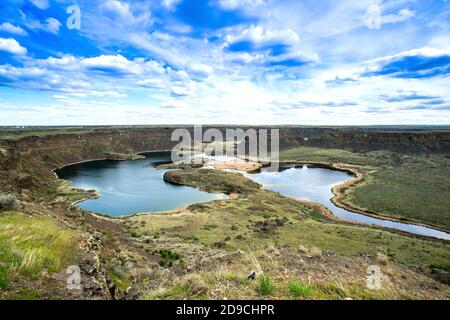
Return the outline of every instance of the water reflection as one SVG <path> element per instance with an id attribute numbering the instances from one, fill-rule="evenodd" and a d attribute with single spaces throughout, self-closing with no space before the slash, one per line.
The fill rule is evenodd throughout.
<path id="1" fill-rule="evenodd" d="M 372 217 L 352 212 L 336 206 L 330 201 L 333 196 L 331 190 L 333 187 L 346 181 L 352 178 L 350 174 L 342 171 L 318 168 L 308 169 L 307 165 L 300 168 L 289 168 L 280 172 L 268 172 L 263 169 L 261 173 L 246 175 L 255 181 L 263 184 L 265 188 L 278 192 L 286 196 L 294 197 L 319 203 L 325 206 L 336 216 L 342 219 L 365 224 L 375 225 L 405 231 L 414 234 L 423 235 L 443 239 L 450 240 L 450 234 L 430 228 L 416 225 L 391 221 Z"/>
<path id="2" fill-rule="evenodd" d="M 95 212 L 113 216 L 133 214 L 134 213 L 164 211 L 179 208 L 194 203 L 226 198 L 224 194 L 212 194 L 189 187 L 173 185 L 164 181 L 163 176 L 167 170 L 157 170 L 154 164 L 170 162 L 170 153 L 154 153 L 146 155 L 147 159 L 132 161 L 94 161 L 68 166 L 56 172 L 59 177 L 71 181 L 73 187 L 89 190 L 94 189 L 100 192 L 100 198 L 87 200 L 77 204 L 81 208 Z"/>

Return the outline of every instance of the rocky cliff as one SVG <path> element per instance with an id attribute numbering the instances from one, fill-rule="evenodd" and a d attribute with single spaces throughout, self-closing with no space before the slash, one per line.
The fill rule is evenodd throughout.
<path id="1" fill-rule="evenodd" d="M 75 133 L 59 130 L 53 130 L 48 134 L 33 135 L 33 131 L 23 134 L 21 138 L 0 140 L 0 178 L 3 182 L 0 189 L 17 189 L 37 187 L 49 187 L 52 175 L 51 170 L 62 166 L 66 164 L 85 160 L 105 158 L 108 153 L 132 153 L 161 150 L 169 150 L 178 142 L 171 142 L 171 135 L 175 127 L 131 127 L 127 128 L 103 128 L 79 130 Z M 329 148 L 338 148 L 361 152 L 376 150 L 385 150 L 404 153 L 439 153 L 450 154 L 450 131 L 427 131 L 385 130 L 361 128 L 323 128 L 301 127 L 281 127 L 280 132 L 280 147 L 283 149 L 302 146 Z M 225 127 L 220 130 L 225 132 Z"/>

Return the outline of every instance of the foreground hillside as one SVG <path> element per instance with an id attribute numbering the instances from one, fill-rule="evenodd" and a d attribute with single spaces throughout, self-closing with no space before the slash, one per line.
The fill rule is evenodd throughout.
<path id="1" fill-rule="evenodd" d="M 398 299 L 449 299 L 450 246 L 448 242 L 409 236 L 390 231 L 342 223 L 331 219 L 320 206 L 287 198 L 265 190 L 238 174 L 188 169 L 176 172 L 169 180 L 209 191 L 229 193 L 230 199 L 194 205 L 176 211 L 114 219 L 97 216 L 71 206 L 72 202 L 87 196 L 86 192 L 68 188 L 66 183 L 57 180 L 51 170 L 71 162 L 103 157 L 107 153 L 134 153 L 139 151 L 167 149 L 171 146 L 162 130 L 155 136 L 136 130 L 127 134 L 120 131 L 81 132 L 58 135 L 52 134 L 4 141 L 1 147 L 0 194 L 13 193 L 17 199 L 12 209 L 0 211 L 0 298 L 7 299 L 185 299 L 234 299 L 259 299 L 263 297 L 282 299 L 375 299 L 379 298 Z M 358 166 L 368 180 L 346 191 L 345 203 L 374 212 L 448 228 L 448 197 L 443 196 L 448 190 L 448 163 L 444 140 L 440 136 L 434 150 L 421 153 L 384 151 L 329 149 L 302 146 L 283 151 L 282 159 L 351 163 Z M 366 272 L 369 265 L 380 265 L 383 275 L 382 290 L 369 290 L 366 286 Z M 68 290 L 66 268 L 72 265 L 80 266 L 84 291 Z M 422 174 L 429 167 L 431 176 Z M 254 280 L 247 277 L 254 272 Z M 415 149 L 428 149 L 419 145 Z"/>

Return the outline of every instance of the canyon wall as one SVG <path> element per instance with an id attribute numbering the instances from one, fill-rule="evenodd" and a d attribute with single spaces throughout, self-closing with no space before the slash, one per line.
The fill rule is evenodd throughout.
<path id="1" fill-rule="evenodd" d="M 30 134 L 21 138 L 0 140 L 0 190 L 5 189 L 15 190 L 23 188 L 39 187 L 50 188 L 53 177 L 51 170 L 62 166 L 66 164 L 91 159 L 97 159 L 104 158 L 107 152 L 128 153 L 162 150 L 169 150 L 178 142 L 171 142 L 171 135 L 175 127 L 145 127 L 115 128 L 104 128 L 80 130 L 76 133 L 54 130 L 50 134 L 36 135 Z M 450 154 L 450 131 L 394 131 L 370 130 L 362 128 L 324 128 L 302 127 L 281 127 L 280 132 L 280 147 L 284 149 L 301 146 L 329 148 L 337 148 L 360 152 L 379 150 L 386 150 L 403 153 L 421 153 L 426 154 L 435 153 Z M 225 133 L 226 127 L 220 129 Z"/>

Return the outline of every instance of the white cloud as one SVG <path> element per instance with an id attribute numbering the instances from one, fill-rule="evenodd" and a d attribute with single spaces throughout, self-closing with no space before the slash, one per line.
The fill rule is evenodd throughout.
<path id="1" fill-rule="evenodd" d="M 395 14 L 382 15 L 383 9 L 381 1 L 380 3 L 370 5 L 367 9 L 365 18 L 367 27 L 370 29 L 381 29 L 383 24 L 391 24 L 405 21 L 410 19 L 415 16 L 415 12 L 412 11 L 406 8 L 399 11 Z"/>
<path id="2" fill-rule="evenodd" d="M 13 34 L 25 36 L 27 35 L 27 32 L 23 29 L 21 27 L 15 26 L 8 22 L 3 22 L 5 23 L 0 24 L 0 31 L 2 31 Z"/>
<path id="3" fill-rule="evenodd" d="M 415 16 L 415 13 L 412 11 L 408 9 L 403 9 L 399 11 L 398 14 L 393 14 L 382 16 L 382 24 L 396 23 L 399 22 L 405 21 Z"/>
<path id="4" fill-rule="evenodd" d="M 195 91 L 195 86 L 192 81 L 187 85 L 178 85 L 176 84 L 171 87 L 171 95 L 177 97 L 190 96 L 194 95 Z"/>
<path id="5" fill-rule="evenodd" d="M 115 72 L 129 74 L 137 74 L 142 72 L 142 66 L 127 59 L 121 55 L 103 55 L 91 58 L 83 59 L 81 64 L 86 67 L 95 70 L 107 72 Z"/>
<path id="6" fill-rule="evenodd" d="M 279 44 L 292 45 L 297 44 L 300 40 L 300 38 L 296 32 L 291 29 L 282 29 L 268 30 L 262 26 L 252 26 L 246 29 L 245 29 L 236 35 L 228 35 L 224 38 L 228 44 L 234 43 L 242 41 L 248 41 L 252 42 L 255 46 L 261 46 L 281 43 Z"/>
<path id="7" fill-rule="evenodd" d="M 209 75 L 214 71 L 213 67 L 210 66 L 205 64 L 199 63 L 194 63 L 187 66 L 187 67 L 191 73 L 201 77 L 205 77 Z"/>
<path id="8" fill-rule="evenodd" d="M 102 5 L 103 8 L 107 11 L 113 12 L 123 17 L 128 18 L 132 16 L 129 3 L 116 0 L 106 0 Z"/>
<path id="9" fill-rule="evenodd" d="M 0 84 L 24 89 L 56 92 L 54 99 L 64 99 L 64 97 L 74 97 L 83 98 L 88 97 L 111 98 L 126 98 L 129 92 L 140 91 L 148 91 L 164 93 L 168 96 L 173 93 L 184 95 L 189 94 L 196 86 L 185 71 L 174 71 L 165 67 L 157 61 L 140 58 L 129 60 L 121 55 L 105 55 L 89 58 L 79 58 L 69 55 L 58 58 L 36 59 L 28 58 L 23 61 L 24 67 L 17 67 L 9 65 L 0 65 Z"/>
<path id="10" fill-rule="evenodd" d="M 43 10 L 48 8 L 49 6 L 49 1 L 47 0 L 28 0 L 32 3 L 37 7 L 38 7 L 38 8 Z"/>
<path id="11" fill-rule="evenodd" d="M 162 0 L 162 6 L 170 10 L 172 10 L 183 0 Z"/>
<path id="12" fill-rule="evenodd" d="M 378 71 L 384 64 L 389 62 L 396 61 L 402 58 L 409 57 L 419 56 L 433 58 L 431 57 L 450 56 L 450 48 L 446 49 L 441 49 L 426 47 L 423 48 L 415 49 L 401 52 L 394 55 L 388 56 L 383 57 L 375 59 L 369 61 L 364 64 L 366 67 L 365 72 Z M 423 69 L 428 69 L 427 67 Z"/>
<path id="13" fill-rule="evenodd" d="M 15 55 L 24 55 L 27 53 L 27 49 L 19 44 L 15 39 L 11 38 L 0 38 L 0 51 L 4 51 Z"/>
<path id="14" fill-rule="evenodd" d="M 90 90 L 89 92 L 85 93 L 73 93 L 69 94 L 69 95 L 77 97 L 86 97 L 90 96 L 95 97 L 99 97 L 118 98 L 123 98 L 127 97 L 127 94 L 114 91 L 104 91 Z"/>
<path id="15" fill-rule="evenodd" d="M 152 16 L 149 3 L 144 1 L 131 3 L 117 0 L 107 0 L 102 3 L 101 7 L 103 11 L 111 13 L 119 18 L 122 24 L 127 25 L 134 25 L 147 26 L 153 23 L 151 18 Z"/>
<path id="16" fill-rule="evenodd" d="M 265 3 L 267 1 L 263 0 L 219 0 L 218 2 L 219 6 L 226 10 L 233 10 L 238 8 L 247 7 L 254 7 L 259 6 Z"/>
<path id="17" fill-rule="evenodd" d="M 50 17 L 45 20 L 45 24 L 37 20 L 30 20 L 26 22 L 26 26 L 32 30 L 48 32 L 48 33 L 57 34 L 59 33 L 60 28 L 62 25 L 57 19 Z"/>

